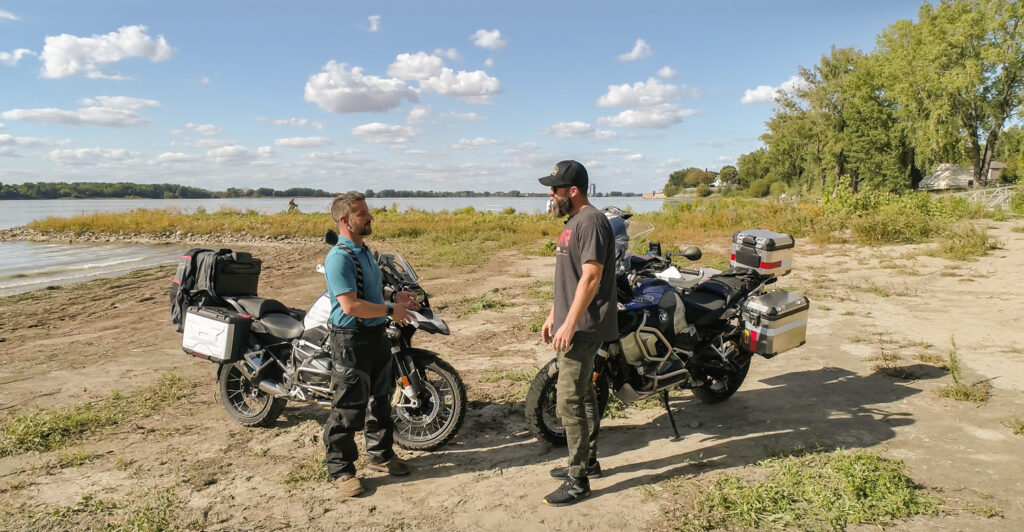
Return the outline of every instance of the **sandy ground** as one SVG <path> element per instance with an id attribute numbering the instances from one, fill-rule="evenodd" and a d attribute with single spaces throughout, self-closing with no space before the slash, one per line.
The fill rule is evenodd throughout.
<path id="1" fill-rule="evenodd" d="M 14 529 L 40 528 L 39 513 L 99 500 L 131 505 L 166 487 L 175 495 L 174 522 L 212 530 L 361 529 L 525 530 L 582 528 L 612 530 L 671 528 L 662 512 L 678 494 L 657 484 L 676 475 L 707 483 L 719 472 L 740 470 L 776 450 L 815 446 L 870 449 L 904 461 L 912 478 L 944 500 L 944 514 L 897 523 L 896 528 L 911 530 L 1021 530 L 1024 523 L 1024 436 L 1015 436 L 1004 423 L 1024 417 L 1024 285 L 1024 233 L 1011 231 L 1018 222 L 989 223 L 1002 248 L 975 262 L 954 262 L 920 255 L 923 247 L 798 246 L 794 272 L 779 284 L 806 293 L 812 301 L 807 345 L 769 360 L 755 357 L 748 380 L 732 400 L 705 406 L 683 391 L 675 394 L 671 404 L 686 438 L 673 442 L 664 410 L 629 408 L 625 419 L 607 420 L 601 435 L 600 456 L 605 476 L 592 482 L 594 497 L 571 508 L 546 508 L 540 499 L 558 485 L 546 472 L 566 459 L 564 449 L 550 449 L 528 436 L 522 411 L 525 382 L 512 375 L 532 373 L 552 356 L 527 325 L 542 306 L 529 294 L 553 275 L 552 258 L 501 256 L 478 268 L 420 270 L 436 306 L 496 290 L 512 307 L 449 318 L 451 337 L 416 336 L 420 345 L 437 351 L 459 370 L 468 387 L 470 411 L 454 442 L 434 453 L 401 452 L 417 470 L 404 480 L 363 472 L 366 496 L 340 500 L 326 482 L 284 482 L 301 461 L 321 455 L 320 427 L 328 411 L 312 406 L 291 406 L 272 429 L 249 429 L 233 424 L 213 397 L 214 364 L 185 356 L 167 315 L 170 268 L 0 300 L 0 419 L 16 411 L 77 405 L 152 384 L 159 376 L 174 371 L 197 383 L 193 397 L 126 424 L 86 437 L 71 449 L 100 455 L 78 467 L 46 467 L 59 453 L 28 453 L 0 459 L 0 498 L 13 513 L 4 524 Z M 297 307 L 307 307 L 323 289 L 322 277 L 312 269 L 325 253 L 321 246 L 297 244 L 238 245 L 264 260 L 259 293 Z M 968 383 L 986 379 L 993 387 L 993 398 L 983 406 L 939 398 L 934 391 L 951 381 L 945 371 L 918 359 L 925 355 L 947 356 L 954 338 Z M 872 368 L 883 353 L 918 378 L 911 380 L 892 378 Z M 70 520 L 86 528 L 103 524 L 104 514 L 82 511 Z M 966 510 L 973 505 L 996 507 L 1003 517 L 986 518 Z"/>

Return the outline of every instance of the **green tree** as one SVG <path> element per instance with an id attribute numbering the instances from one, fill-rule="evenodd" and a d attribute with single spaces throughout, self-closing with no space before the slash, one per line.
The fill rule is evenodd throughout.
<path id="1" fill-rule="evenodd" d="M 736 182 L 737 178 L 738 171 L 736 167 L 731 165 L 726 165 L 719 171 L 718 177 L 723 184 L 730 184 Z"/>
<path id="2" fill-rule="evenodd" d="M 1020 109 L 1024 89 L 1024 3 L 1012 0 L 942 0 L 938 5 L 922 4 L 917 22 L 901 21 L 887 28 L 878 39 L 878 48 L 887 69 L 888 92 L 907 115 L 919 117 L 914 132 L 914 147 L 930 168 L 941 162 L 967 162 L 972 166 L 976 182 L 985 183 L 990 163 L 1005 123 Z"/>

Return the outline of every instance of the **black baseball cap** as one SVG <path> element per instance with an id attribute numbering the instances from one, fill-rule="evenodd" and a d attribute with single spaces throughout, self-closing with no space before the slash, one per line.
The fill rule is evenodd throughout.
<path id="1" fill-rule="evenodd" d="M 551 173 L 547 176 L 539 178 L 539 182 L 543 185 L 550 187 L 566 187 L 575 186 L 585 193 L 588 185 L 588 173 L 584 166 L 580 163 L 574 160 L 565 160 L 556 164 Z"/>

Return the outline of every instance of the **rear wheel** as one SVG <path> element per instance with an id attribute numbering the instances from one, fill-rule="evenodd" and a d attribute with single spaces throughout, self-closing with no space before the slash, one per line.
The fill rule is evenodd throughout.
<path id="1" fill-rule="evenodd" d="M 456 434 L 462 423 L 466 414 L 467 399 L 465 386 L 454 368 L 441 359 L 434 358 L 421 365 L 421 359 L 416 362 L 424 389 L 417 398 L 419 403 L 415 408 L 409 398 L 403 395 L 401 385 L 397 386 L 392 403 L 392 417 L 394 424 L 394 437 L 397 444 L 405 449 L 418 450 L 434 450 L 447 442 Z"/>
<path id="2" fill-rule="evenodd" d="M 736 343 L 731 340 L 726 340 L 717 345 L 710 348 L 721 353 L 705 353 L 705 362 L 699 367 L 705 384 L 691 389 L 692 393 L 703 402 L 710 404 L 717 403 L 727 400 L 739 389 L 748 373 L 750 364 L 750 357 L 740 352 Z M 721 355 L 734 362 L 730 365 L 722 362 Z"/>
<path id="3" fill-rule="evenodd" d="M 525 400 L 526 410 L 525 416 L 529 430 L 537 439 L 556 446 L 563 446 L 567 445 L 565 429 L 556 412 L 556 388 L 558 377 L 557 359 L 553 359 L 542 368 L 532 381 Z M 609 399 L 609 387 L 607 375 L 603 373 L 594 383 L 600 415 L 603 418 Z"/>
<path id="4" fill-rule="evenodd" d="M 258 426 L 267 427 L 272 425 L 283 411 L 287 403 L 285 399 L 273 397 L 252 384 L 239 369 L 241 362 L 233 364 L 222 364 L 218 371 L 217 383 L 219 400 L 230 416 L 245 426 Z"/>

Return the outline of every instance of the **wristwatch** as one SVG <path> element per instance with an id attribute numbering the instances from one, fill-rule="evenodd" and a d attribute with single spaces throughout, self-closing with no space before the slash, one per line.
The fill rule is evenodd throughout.
<path id="1" fill-rule="evenodd" d="M 393 315 L 394 307 L 394 303 L 389 302 L 385 302 L 386 308 L 387 308 L 386 315 L 387 316 L 391 316 Z"/>

